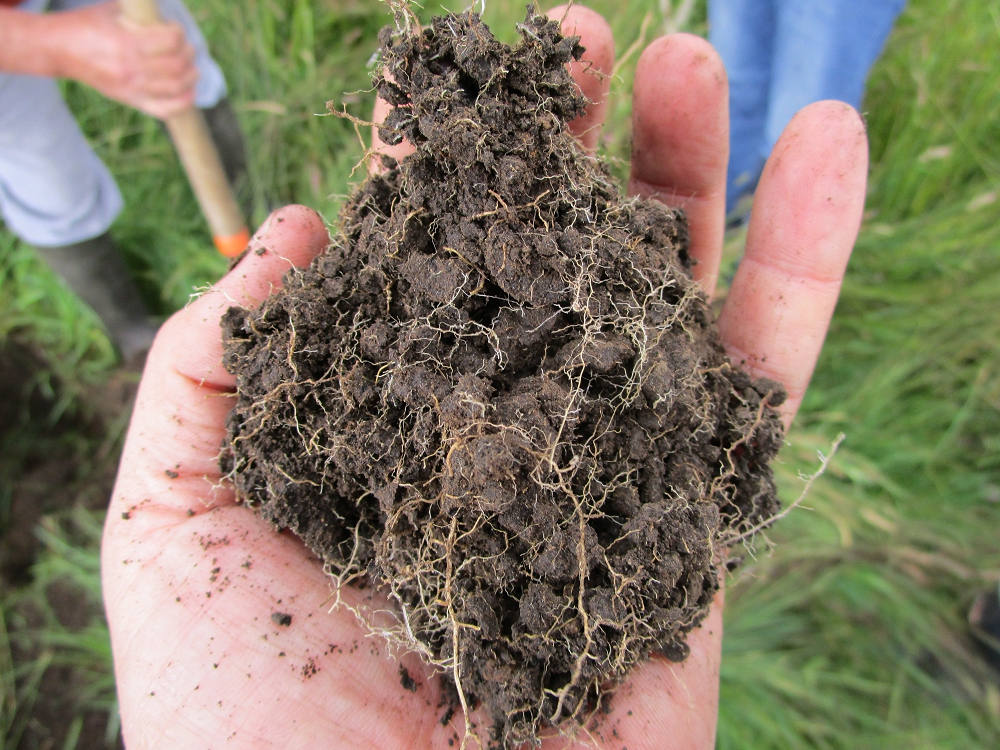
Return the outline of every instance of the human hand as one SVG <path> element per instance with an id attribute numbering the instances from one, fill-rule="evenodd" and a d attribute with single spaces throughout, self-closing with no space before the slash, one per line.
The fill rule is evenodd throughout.
<path id="1" fill-rule="evenodd" d="M 140 27 L 121 18 L 117 2 L 109 0 L 79 9 L 50 14 L 45 17 L 59 51 L 58 76 L 79 81 L 94 88 L 106 96 L 158 118 L 163 119 L 193 106 L 195 85 L 199 75 L 194 63 L 195 51 L 187 41 L 181 26 L 172 22 Z"/>
<path id="2" fill-rule="evenodd" d="M 104 590 L 114 650 L 123 728 L 128 747 L 331 747 L 446 748 L 465 732 L 460 711 L 446 727 L 439 684 L 413 654 L 400 659 L 418 686 L 413 693 L 401 688 L 399 666 L 344 608 L 327 613 L 330 582 L 315 559 L 295 537 L 275 533 L 223 485 L 217 461 L 235 380 L 221 367 L 220 315 L 231 305 L 251 306 L 266 297 L 288 267 L 306 265 L 328 242 L 323 222 L 309 210 L 292 206 L 273 215 L 258 233 L 247 256 L 213 290 L 166 322 L 149 356 L 108 517 L 103 549 Z M 732 358 L 748 370 L 783 382 L 790 392 L 783 410 L 787 425 L 801 400 L 825 334 L 861 216 L 867 163 L 865 133 L 858 114 L 844 104 L 814 104 L 795 117 L 776 147 L 760 183 L 744 256 L 718 324 Z M 679 34 L 654 41 L 640 59 L 636 75 L 633 122 L 634 158 L 630 190 L 688 210 L 697 275 L 707 290 L 713 288 L 721 250 L 728 134 L 726 81 L 720 60 L 704 40 Z M 676 665 L 658 657 L 638 667 L 616 694 L 592 735 L 598 747 L 710 748 L 714 743 L 722 630 L 720 598 L 701 627 L 689 633 L 689 659 Z M 567 31 L 581 35 L 596 68 L 608 74 L 613 56 L 610 30 L 599 16 L 577 5 L 567 14 Z M 575 72 L 592 99 L 607 91 L 607 80 L 587 75 L 580 65 Z M 594 144 L 599 117 L 572 126 Z M 339 593 L 351 606 L 361 603 L 371 592 L 348 588 Z M 271 621 L 272 612 L 292 615 L 288 627 Z"/>

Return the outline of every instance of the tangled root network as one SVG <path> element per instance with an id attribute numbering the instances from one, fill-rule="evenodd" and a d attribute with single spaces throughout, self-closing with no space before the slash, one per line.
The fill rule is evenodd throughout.
<path id="1" fill-rule="evenodd" d="M 473 12 L 438 18 L 423 30 L 404 14 L 381 34 L 384 74 L 375 81 L 380 95 L 395 106 L 379 133 L 390 144 L 406 139 L 417 152 L 365 181 L 346 206 L 331 246 L 304 271 L 291 271 L 280 290 L 254 311 L 232 308 L 224 318 L 225 366 L 237 376 L 239 400 L 230 417 L 223 461 L 243 501 L 278 528 L 293 530 L 318 554 L 340 586 L 362 581 L 386 592 L 395 605 L 395 624 L 380 630 L 443 670 L 458 708 L 483 705 L 492 717 L 494 740 L 505 747 L 536 740 L 543 727 L 578 727 L 600 704 L 601 698 L 654 652 L 676 661 L 686 657 L 685 635 L 702 620 L 718 586 L 721 546 L 744 531 L 764 525 L 778 507 L 768 462 L 782 443 L 779 384 L 751 378 L 728 364 L 703 293 L 692 280 L 684 215 L 655 202 L 622 199 L 602 163 L 582 150 L 565 127 L 586 105 L 565 67 L 583 53 L 577 38 L 562 38 L 557 24 L 529 11 L 516 48 L 499 43 Z"/>

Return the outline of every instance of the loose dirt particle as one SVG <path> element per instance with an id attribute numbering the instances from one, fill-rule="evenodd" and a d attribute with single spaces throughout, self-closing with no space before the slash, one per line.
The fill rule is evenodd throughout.
<path id="1" fill-rule="evenodd" d="M 485 706 L 494 721 L 494 738 L 507 748 L 535 740 L 543 726 L 584 723 L 602 704 L 601 697 L 654 651 L 678 662 L 687 656 L 686 634 L 704 618 L 718 586 L 718 548 L 774 514 L 778 506 L 768 461 L 781 446 L 781 385 L 751 378 L 727 362 L 707 302 L 692 276 L 683 214 L 652 201 L 622 200 L 605 166 L 582 150 L 565 127 L 586 105 L 564 66 L 583 54 L 576 38 L 561 38 L 557 25 L 530 11 L 516 49 L 497 42 L 475 14 L 449 15 L 422 29 L 404 14 L 380 35 L 386 75 L 375 80 L 380 95 L 395 106 L 379 133 L 386 143 L 411 142 L 417 151 L 400 163 L 383 157 L 384 172 L 363 183 L 346 206 L 330 248 L 254 311 L 231 308 L 224 317 L 225 365 L 237 378 L 238 403 L 228 418 L 223 470 L 233 478 L 239 498 L 280 529 L 292 529 L 319 555 L 340 586 L 373 584 L 397 603 L 398 623 L 379 632 L 424 654 L 448 676 L 453 707 Z"/>
<path id="2" fill-rule="evenodd" d="M 411 692 L 416 692 L 418 686 L 415 680 L 410 675 L 408 671 L 404 666 L 400 666 L 399 671 L 401 685 L 405 689 Z"/>
<path id="3" fill-rule="evenodd" d="M 304 679 L 309 679 L 318 673 L 319 669 L 315 662 L 314 658 L 310 657 L 300 670 L 301 674 Z"/>

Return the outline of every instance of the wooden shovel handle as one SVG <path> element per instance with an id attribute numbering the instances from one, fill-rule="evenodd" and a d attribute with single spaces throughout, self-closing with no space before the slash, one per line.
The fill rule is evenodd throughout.
<path id="1" fill-rule="evenodd" d="M 229 258 L 243 252 L 249 241 L 249 233 L 226 176 L 220 159 L 201 111 L 196 106 L 167 119 L 166 124 L 190 183 L 213 234 L 213 239 L 218 251 Z M 162 22 L 156 0 L 119 0 L 119 5 L 125 18 L 138 25 L 147 25 Z"/>

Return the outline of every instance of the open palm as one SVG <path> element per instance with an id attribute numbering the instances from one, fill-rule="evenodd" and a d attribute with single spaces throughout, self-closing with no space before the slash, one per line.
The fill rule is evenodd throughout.
<path id="1" fill-rule="evenodd" d="M 165 323 L 147 363 L 110 508 L 102 552 L 105 599 L 113 644 L 124 735 L 128 748 L 457 748 L 465 731 L 463 716 L 446 711 L 437 679 L 413 656 L 390 655 L 344 607 L 329 613 L 331 585 L 316 558 L 293 536 L 277 533 L 236 499 L 217 468 L 225 418 L 234 403 L 234 380 L 223 368 L 219 318 L 230 305 L 253 306 L 267 296 L 290 266 L 304 266 L 328 245 L 327 229 L 315 213 L 299 206 L 276 211 L 259 231 L 247 255 L 215 288 Z M 848 105 L 824 101 L 806 108 L 791 122 L 776 147 L 759 185 L 745 252 L 718 323 L 732 360 L 752 373 L 784 382 L 790 396 L 782 407 L 787 425 L 800 403 L 824 338 L 860 221 L 867 166 L 866 140 L 861 119 Z M 653 41 L 638 63 L 634 88 L 632 192 L 688 211 L 696 275 L 711 294 L 721 256 L 728 135 L 727 84 L 722 64 L 710 46 L 698 37 L 675 35 Z M 714 744 L 722 631 L 720 595 L 703 625 L 689 635 L 690 657 L 678 665 L 657 657 L 637 669 L 610 702 L 611 711 L 575 741 L 607 748 L 709 748 Z M 609 73 L 614 59 L 612 35 L 603 19 L 580 6 L 552 11 L 567 32 L 580 34 L 593 69 Z M 609 81 L 577 62 L 573 73 L 591 101 L 603 101 Z M 600 103 L 572 126 L 585 145 L 593 148 L 604 113 Z M 351 588 L 339 593 L 349 603 L 359 603 L 372 593 Z M 545 746 L 562 747 L 571 741 L 555 738 Z M 473 713 L 482 730 L 488 721 Z"/>

